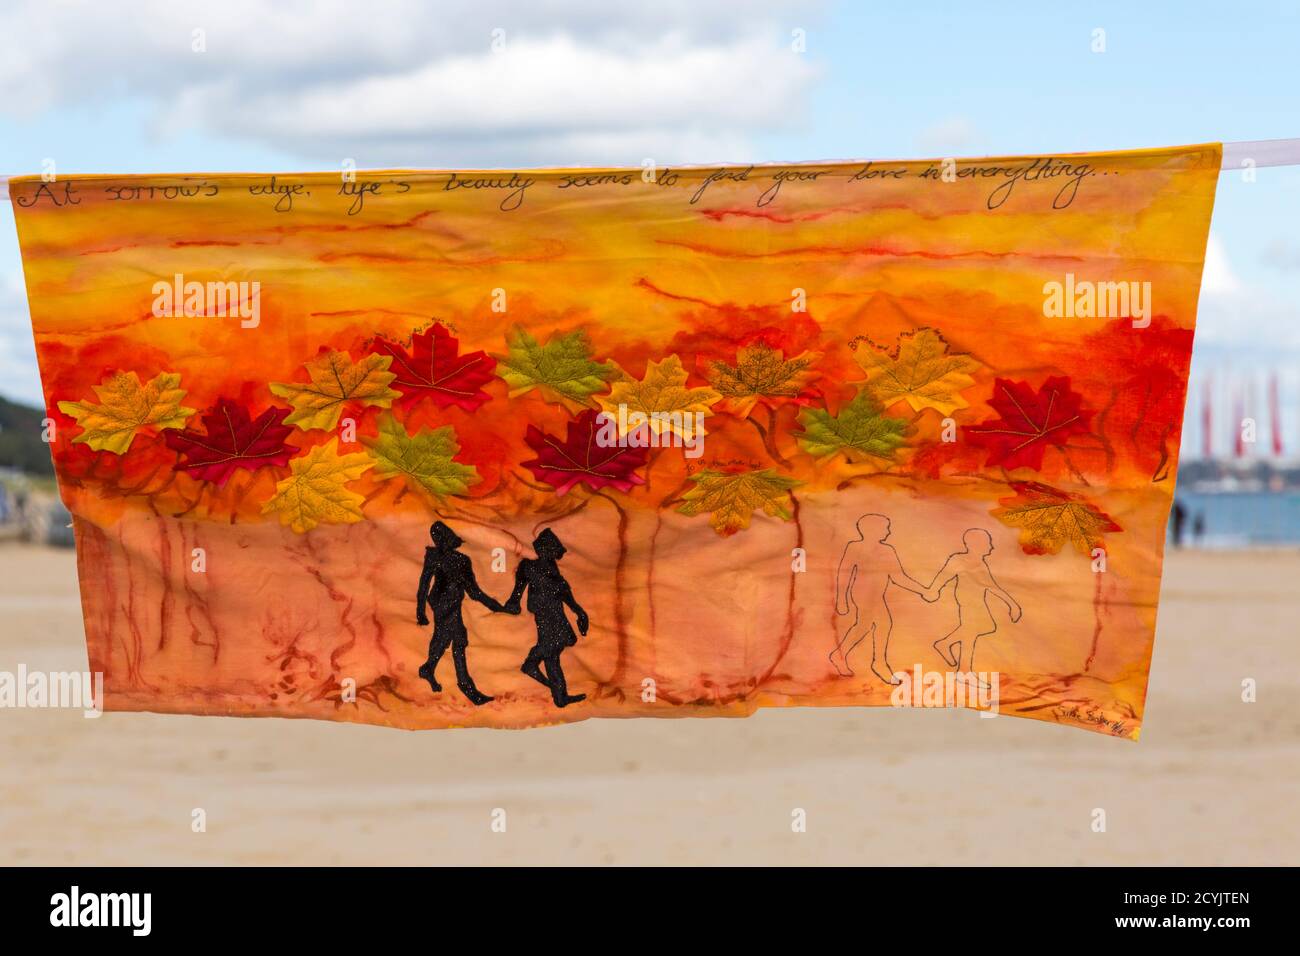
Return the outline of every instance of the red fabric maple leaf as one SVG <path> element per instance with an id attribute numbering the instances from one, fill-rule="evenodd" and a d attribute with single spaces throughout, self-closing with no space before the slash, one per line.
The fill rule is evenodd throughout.
<path id="1" fill-rule="evenodd" d="M 603 446 L 596 441 L 601 430 L 597 419 L 602 413 L 590 408 L 568 423 L 566 440 L 562 441 L 529 424 L 524 441 L 538 454 L 536 459 L 521 463 L 539 480 L 555 487 L 557 494 L 563 495 L 580 482 L 595 490 L 610 486 L 627 493 L 634 485 L 644 484 L 644 478 L 633 472 L 647 462 L 648 452 L 645 448 L 621 447 L 617 444 Z"/>
<path id="2" fill-rule="evenodd" d="M 248 411 L 233 401 L 218 398 L 216 406 L 202 415 L 204 432 L 187 429 L 183 431 L 167 430 L 165 438 L 168 447 L 185 455 L 187 459 L 176 466 L 194 478 L 223 486 L 239 467 L 251 471 L 270 465 L 285 467 L 289 459 L 298 449 L 286 445 L 284 441 L 293 431 L 293 427 L 284 425 L 283 421 L 292 409 L 271 407 L 252 420 Z"/>
<path id="3" fill-rule="evenodd" d="M 1064 447 L 1071 436 L 1088 433 L 1092 412 L 1081 408 L 1082 396 L 1071 390 L 1069 377 L 1049 377 L 1036 392 L 1027 382 L 997 378 L 994 383 L 993 395 L 987 402 L 1001 417 L 964 428 L 970 443 L 988 450 L 988 463 L 1011 469 L 1021 466 L 1041 470 L 1045 450 L 1049 446 Z"/>
<path id="4" fill-rule="evenodd" d="M 401 346 L 381 338 L 376 340 L 372 349 L 375 353 L 391 357 L 392 363 L 389 370 L 397 376 L 390 386 L 402 392 L 402 402 L 408 403 L 428 395 L 440 407 L 457 406 L 471 413 L 491 398 L 481 388 L 494 378 L 496 362 L 482 350 L 459 355 L 459 341 L 439 323 L 429 329 L 413 337 L 409 353 Z"/>

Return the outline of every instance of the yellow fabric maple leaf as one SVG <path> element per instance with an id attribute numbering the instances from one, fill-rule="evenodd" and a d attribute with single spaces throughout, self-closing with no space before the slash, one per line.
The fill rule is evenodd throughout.
<path id="1" fill-rule="evenodd" d="M 866 387 L 887 407 L 905 399 L 916 413 L 926 408 L 933 408 L 945 416 L 970 404 L 959 393 L 974 384 L 973 373 L 983 366 L 968 354 L 948 353 L 948 343 L 933 329 L 923 328 L 899 335 L 898 344 L 892 352 L 869 342 L 854 353 L 854 358 L 866 374 Z"/>
<path id="2" fill-rule="evenodd" d="M 709 376 L 710 382 L 727 401 L 732 411 L 740 417 L 746 417 L 760 398 L 791 398 L 800 394 L 809 384 L 815 374 L 811 367 L 821 354 L 806 352 L 787 360 L 781 350 L 774 349 L 762 342 L 739 348 L 735 367 L 719 361 L 712 362 Z"/>
<path id="3" fill-rule="evenodd" d="M 187 418 L 195 414 L 197 410 L 179 406 L 187 391 L 179 388 L 180 374 L 161 372 L 143 386 L 136 373 L 119 371 L 92 388 L 102 403 L 58 401 L 59 410 L 75 419 L 84 430 L 73 439 L 73 443 L 87 443 L 94 451 L 106 450 L 121 456 L 128 450 L 139 428 L 149 426 L 159 429 L 184 428 Z"/>
<path id="4" fill-rule="evenodd" d="M 771 516 L 787 520 L 792 518 L 792 504 L 789 491 L 803 482 L 779 474 L 770 469 L 739 473 L 727 473 L 706 469 L 689 477 L 696 485 L 682 496 L 683 504 L 677 509 L 680 513 L 693 516 L 706 512 L 710 514 L 710 524 L 719 535 L 727 536 L 749 527 L 753 512 L 760 510 Z"/>
<path id="5" fill-rule="evenodd" d="M 346 483 L 357 478 L 374 464 L 369 455 L 362 453 L 337 455 L 337 438 L 332 438 L 327 444 L 314 447 L 306 455 L 290 460 L 291 475 L 277 483 L 275 496 L 263 505 L 262 514 L 278 513 L 282 524 L 299 533 L 304 533 L 323 523 L 353 523 L 362 520 L 362 496 L 345 488 Z"/>
<path id="6" fill-rule="evenodd" d="M 412 437 L 392 415 L 383 415 L 378 422 L 378 434 L 374 439 L 362 439 L 375 461 L 375 475 L 386 480 L 400 476 L 415 490 L 423 491 L 438 499 L 451 495 L 465 495 L 469 486 L 481 480 L 475 467 L 455 461 L 454 457 L 460 449 L 454 429 L 450 426 L 422 430 Z"/>
<path id="7" fill-rule="evenodd" d="M 1081 497 L 1037 482 L 1012 482 L 1015 496 L 999 499 L 999 507 L 992 510 L 991 514 L 1006 525 L 1020 529 L 1019 540 L 1022 550 L 1030 554 L 1057 554 L 1068 542 L 1081 554 L 1090 555 L 1094 549 L 1102 546 L 1104 533 L 1122 531 L 1121 527 L 1109 516 Z"/>
<path id="8" fill-rule="evenodd" d="M 286 382 L 273 382 L 268 385 L 272 393 L 287 400 L 295 410 L 284 419 L 285 424 L 296 425 L 304 431 L 315 429 L 332 430 L 337 424 L 344 404 L 350 400 L 366 405 L 387 408 L 401 394 L 387 386 L 397 377 L 388 370 L 392 361 L 391 355 L 368 354 L 355 363 L 346 352 L 329 351 L 303 364 L 310 378 L 310 383 Z"/>
<path id="9" fill-rule="evenodd" d="M 612 384 L 610 394 L 596 398 L 602 409 L 619 421 L 619 430 L 624 433 L 636 430 L 641 424 L 635 413 L 646 416 L 648 426 L 655 435 L 670 432 L 689 440 L 695 435 L 695 414 L 711 415 L 710 406 L 721 400 L 722 395 L 711 387 L 687 387 L 688 374 L 678 356 L 674 354 L 657 363 L 652 360 L 648 361 L 645 376 L 639 381 L 618 368 L 620 378 Z M 620 406 L 625 406 L 625 412 L 620 416 Z"/>

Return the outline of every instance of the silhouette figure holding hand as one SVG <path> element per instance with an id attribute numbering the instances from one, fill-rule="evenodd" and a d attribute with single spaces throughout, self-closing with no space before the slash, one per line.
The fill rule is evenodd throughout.
<path id="1" fill-rule="evenodd" d="M 994 597 L 1006 605 L 1013 623 L 1020 621 L 1022 609 L 1013 597 L 999 585 L 987 563 L 987 558 L 994 549 L 991 536 L 986 530 L 972 528 L 963 533 L 964 550 L 952 554 L 926 590 L 927 600 L 936 601 L 949 582 L 954 582 L 953 596 L 958 610 L 958 626 L 932 644 L 946 663 L 963 673 L 974 674 L 974 649 L 979 638 L 998 631 L 997 624 L 989 607 L 989 596 Z M 976 678 L 980 686 L 987 686 L 985 682 Z"/>
<path id="2" fill-rule="evenodd" d="M 429 648 L 427 661 L 418 669 L 419 676 L 425 679 L 436 694 L 443 689 L 436 679 L 435 669 L 450 644 L 459 688 L 473 704 L 482 705 L 494 699 L 478 690 L 469 672 L 466 658 L 468 635 L 462 617 L 462 602 L 466 595 L 494 612 L 504 611 L 501 604 L 481 590 L 475 579 L 471 559 L 456 549 L 464 542 L 446 525 L 440 521 L 431 526 L 430 534 L 435 546 L 426 549 L 417 598 L 417 621 L 422 627 L 429 624 L 425 605 L 433 609 L 434 629 Z"/>
<path id="3" fill-rule="evenodd" d="M 890 521 L 885 515 L 867 514 L 859 518 L 856 524 L 859 537 L 848 543 L 842 556 L 837 575 L 836 590 L 836 613 L 841 616 L 853 615 L 852 623 L 830 655 L 830 661 L 841 676 L 852 676 L 853 672 L 848 663 L 848 655 L 867 637 L 871 638 L 871 670 L 880 680 L 890 684 L 898 684 L 887 658 L 888 645 L 893 621 L 887 598 L 888 587 L 893 584 L 932 602 L 927 589 L 906 572 L 893 545 L 887 543 L 890 535 Z"/>
<path id="4" fill-rule="evenodd" d="M 570 608 L 575 614 L 579 633 L 585 636 L 589 625 L 587 614 L 574 598 L 570 586 L 559 570 L 557 563 L 567 551 L 559 539 L 550 529 L 544 529 L 532 543 L 537 559 L 522 559 L 517 568 L 513 591 L 505 605 L 506 613 L 519 614 L 522 595 L 527 590 L 527 610 L 534 615 L 538 638 L 521 667 L 522 672 L 548 688 L 556 706 L 561 708 L 585 699 L 585 694 L 569 695 L 559 656 L 566 648 L 576 644 L 577 640 L 564 608 Z"/>

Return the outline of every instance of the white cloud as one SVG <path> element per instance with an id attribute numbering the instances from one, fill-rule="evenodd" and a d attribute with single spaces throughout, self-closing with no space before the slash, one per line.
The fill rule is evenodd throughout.
<path id="1" fill-rule="evenodd" d="M 1240 281 L 1232 270 L 1222 247 L 1212 236 L 1208 247 L 1198 313 L 1196 347 L 1197 352 L 1230 350 L 1273 360 L 1300 350 L 1300 329 L 1294 321 L 1294 308 L 1290 298 L 1279 294 L 1277 289 L 1252 285 Z"/>
<path id="2" fill-rule="evenodd" d="M 440 165 L 636 163 L 648 155 L 664 162 L 744 160 L 749 135 L 794 121 L 815 73 L 806 56 L 791 50 L 790 30 L 809 27 L 819 3 L 664 0 L 651 4 L 567 0 L 547 3 L 465 2 L 423 4 L 408 0 L 281 2 L 229 0 L 218 6 L 160 0 L 137 3 L 128 14 L 110 4 L 22 0 L 6 14 L 6 34 L 0 41 L 0 105 L 12 112 L 38 112 L 49 107 L 127 96 L 154 102 L 161 134 L 192 126 L 216 135 L 240 137 L 334 164 L 349 156 L 363 165 L 411 164 Z M 207 52 L 193 52 L 194 30 L 202 30 Z"/>
<path id="3" fill-rule="evenodd" d="M 1300 350 L 1300 327 L 1295 323 L 1294 305 L 1264 291 L 1244 290 L 1236 293 L 1222 294 L 1203 293 L 1198 312 L 1196 346 L 1198 351 L 1207 346 L 1227 346 L 1252 350 L 1278 358 L 1283 353 L 1293 353 Z"/>
<path id="4" fill-rule="evenodd" d="M 1251 361 L 1264 365 L 1282 360 L 1291 361 L 1300 349 L 1300 328 L 1294 320 L 1294 298 L 1286 284 L 1268 284 L 1243 280 L 1236 271 L 1221 235 L 1212 230 L 1208 238 L 1197 321 L 1196 352 L 1202 362 L 1216 364 L 1233 355 L 1238 361 Z"/>
<path id="5" fill-rule="evenodd" d="M 0 393 L 10 398 L 39 406 L 43 402 L 37 368 L 33 339 L 22 274 L 18 271 L 0 275 Z"/>
<path id="6" fill-rule="evenodd" d="M 1235 293 L 1240 290 L 1241 285 L 1230 264 L 1223 241 L 1212 231 L 1208 239 L 1202 279 L 1202 294 L 1218 295 Z"/>
<path id="7" fill-rule="evenodd" d="M 1283 272 L 1300 272 L 1300 247 L 1288 238 L 1276 237 L 1264 249 L 1261 260 L 1265 265 Z"/>

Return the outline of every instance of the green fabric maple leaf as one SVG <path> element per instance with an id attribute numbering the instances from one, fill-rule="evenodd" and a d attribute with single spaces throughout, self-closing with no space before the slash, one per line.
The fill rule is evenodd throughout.
<path id="1" fill-rule="evenodd" d="M 422 430 L 413 436 L 391 415 L 384 415 L 378 420 L 378 436 L 362 439 L 375 463 L 373 474 L 380 479 L 403 478 L 412 489 L 424 492 L 438 499 L 467 493 L 469 486 L 481 480 L 475 467 L 453 460 L 460 449 L 454 429 L 450 426 Z"/>
<path id="2" fill-rule="evenodd" d="M 828 411 L 810 408 L 801 412 L 798 419 L 804 431 L 796 436 L 802 449 L 816 458 L 827 458 L 841 451 L 849 461 L 856 463 L 872 458 L 892 461 L 898 448 L 904 445 L 909 429 L 906 419 L 886 417 L 879 402 L 863 390 L 848 404 L 841 408 L 838 415 L 831 415 Z"/>
<path id="3" fill-rule="evenodd" d="M 565 334 L 555 333 L 544 345 L 522 328 L 516 326 L 507 333 L 508 354 L 494 356 L 498 363 L 498 374 L 508 384 L 511 398 L 537 388 L 549 399 L 584 407 L 591 407 L 590 395 L 606 388 L 607 382 L 618 374 L 612 363 L 594 361 L 586 333 L 580 330 Z"/>

